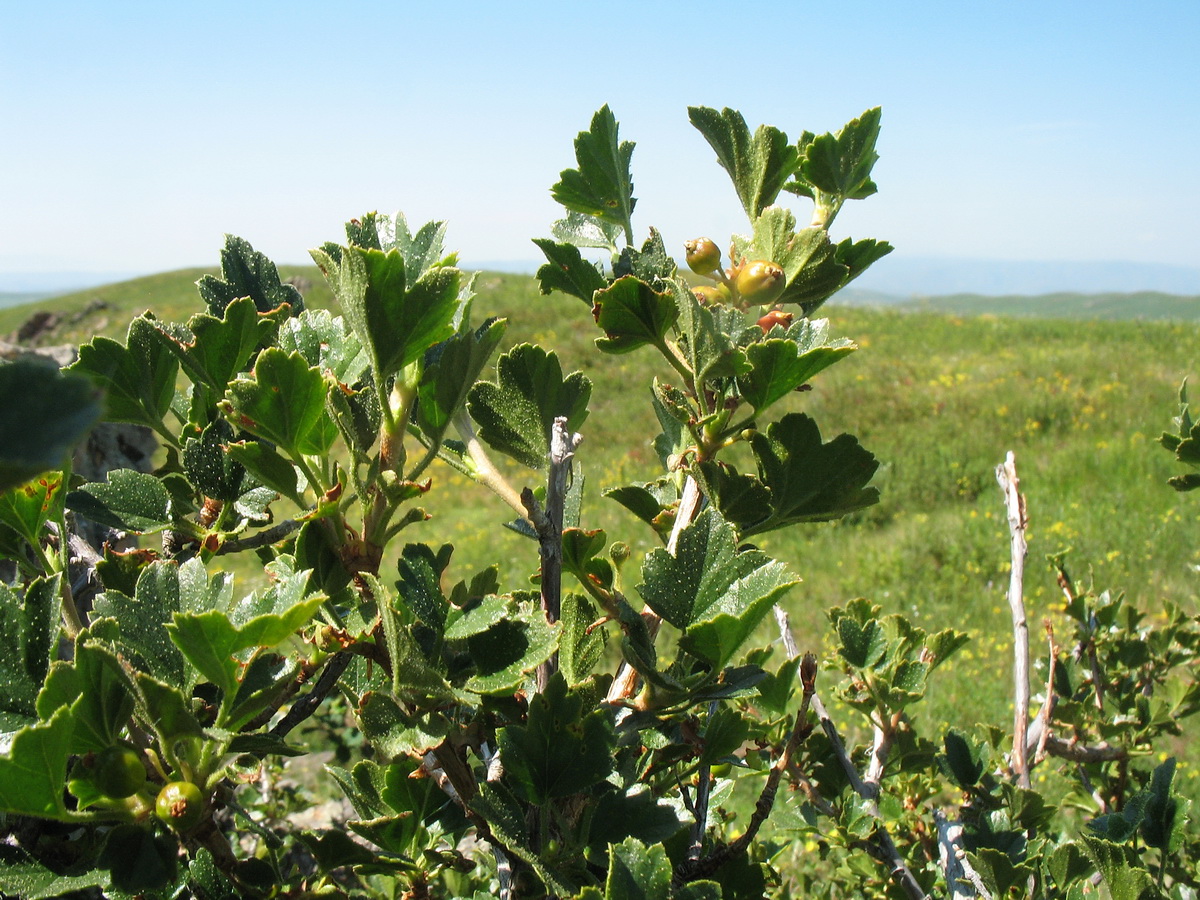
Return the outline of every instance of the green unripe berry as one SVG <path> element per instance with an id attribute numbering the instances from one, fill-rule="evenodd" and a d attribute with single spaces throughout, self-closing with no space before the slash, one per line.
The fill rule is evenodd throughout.
<path id="1" fill-rule="evenodd" d="M 716 244 L 710 238 L 700 238 L 686 241 L 684 245 L 686 256 L 686 261 L 690 269 L 697 274 L 706 275 L 719 268 L 721 260 L 721 253 Z"/>
<path id="2" fill-rule="evenodd" d="M 693 293 L 702 305 L 710 305 L 720 303 L 727 303 L 730 299 L 730 294 L 729 290 L 724 284 L 719 285 L 703 285 L 693 288 Z"/>
<path id="3" fill-rule="evenodd" d="M 181 832 L 185 832 L 193 828 L 200 822 L 204 807 L 204 800 L 199 787 L 189 782 L 177 782 L 168 782 L 160 791 L 156 800 L 155 811 L 158 818 L 174 830 Z"/>
<path id="4" fill-rule="evenodd" d="M 735 284 L 738 294 L 746 304 L 769 304 L 775 302 L 782 294 L 786 286 L 786 276 L 782 268 L 775 263 L 765 260 L 754 260 L 743 265 L 737 275 Z"/>
<path id="5" fill-rule="evenodd" d="M 131 745 L 119 743 L 107 748 L 96 755 L 94 762 L 93 779 L 96 786 L 105 796 L 114 799 L 122 799 L 132 796 L 142 789 L 146 781 L 146 770 L 140 754 Z"/>

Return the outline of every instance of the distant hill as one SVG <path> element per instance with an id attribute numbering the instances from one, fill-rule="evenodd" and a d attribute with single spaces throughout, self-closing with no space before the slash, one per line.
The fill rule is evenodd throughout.
<path id="1" fill-rule="evenodd" d="M 1200 295 L 1200 267 L 1113 261 L 1007 261 L 910 256 L 900 247 L 854 282 L 852 291 L 843 302 L 882 305 L 923 297 L 969 294 L 990 296 L 1041 295 L 1066 292 L 1088 294 L 1155 292 L 1187 296 Z M 67 271 L 63 272 L 0 272 L 0 308 L 12 304 L 11 295 L 61 295 L 133 279 L 137 273 Z M 462 260 L 463 269 L 533 275 L 544 260 L 489 260 L 468 258 Z M 305 266 L 287 266 L 294 270 Z"/>
<path id="2" fill-rule="evenodd" d="M 34 302 L 54 295 L 54 292 L 31 291 L 25 291 L 21 292 L 0 292 L 0 308 L 25 304 Z"/>
<path id="3" fill-rule="evenodd" d="M 1099 294 L 1055 293 L 1036 295 L 983 296 L 978 294 L 958 294 L 946 296 L 916 298 L 901 304 L 899 308 L 962 315 L 978 315 L 987 314 L 1003 317 L 1022 316 L 1026 317 L 1075 319 L 1200 321 L 1200 296 L 1184 296 L 1145 291 L 1133 293 L 1105 293 Z"/>
<path id="4" fill-rule="evenodd" d="M 903 297 L 916 295 L 933 296 L 968 293 L 997 296 L 1049 294 L 1063 292 L 1090 294 L 1152 292 L 1183 295 L 1200 295 L 1200 267 L 1113 261 L 1010 261 L 909 257 L 901 248 L 879 262 L 854 282 L 855 288 Z"/>

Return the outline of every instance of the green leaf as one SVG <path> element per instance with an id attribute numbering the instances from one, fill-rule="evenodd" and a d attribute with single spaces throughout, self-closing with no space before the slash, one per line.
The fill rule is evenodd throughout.
<path id="1" fill-rule="evenodd" d="M 442 577 L 449 563 L 453 547 L 445 544 L 436 553 L 426 544 L 407 544 L 403 549 L 398 564 L 400 579 L 396 584 L 399 596 L 405 607 L 418 619 L 439 634 L 444 631 L 449 605 L 441 589 Z"/>
<path id="2" fill-rule="evenodd" d="M 710 765 L 731 754 L 742 746 L 749 736 L 751 723 L 735 710 L 719 707 L 710 718 L 703 736 L 703 747 L 700 756 L 701 763 Z"/>
<path id="3" fill-rule="evenodd" d="M 643 281 L 631 274 L 617 280 L 610 286 L 594 294 L 594 312 L 597 323 L 605 333 L 605 337 L 597 339 L 597 345 L 604 353 L 625 353 L 646 345 L 661 346 L 679 314 L 671 292 L 657 292 Z"/>
<path id="4" fill-rule="evenodd" d="M 177 612 L 196 613 L 214 609 L 228 609 L 233 593 L 232 577 L 222 572 L 209 576 L 200 560 L 195 558 L 182 564 L 158 561 L 144 568 L 138 578 L 134 598 L 110 589 L 96 598 L 94 605 L 97 616 L 111 618 L 117 631 L 117 642 L 123 654 L 131 659 L 138 668 L 162 682 L 180 687 L 189 693 L 194 682 L 182 655 L 169 636 L 166 626 Z"/>
<path id="5" fill-rule="evenodd" d="M 16 732 L 6 754 L 0 757 L 0 810 L 14 814 L 69 821 L 77 817 L 66 808 L 63 789 L 66 782 L 66 768 L 74 724 L 67 709 L 61 708 L 47 721 L 24 727 Z"/>
<path id="6" fill-rule="evenodd" d="M 325 598 L 319 594 L 304 596 L 310 573 L 304 571 L 277 582 L 264 592 L 251 594 L 227 610 L 215 609 L 200 613 L 178 612 L 166 627 L 169 637 L 198 671 L 215 684 L 228 696 L 233 695 L 240 666 L 234 655 L 251 648 L 270 648 L 286 640 L 313 617 Z"/>
<path id="7" fill-rule="evenodd" d="M 699 303 L 694 294 L 683 285 L 676 283 L 674 292 L 680 327 L 686 339 L 684 349 L 689 366 L 694 374 L 697 384 L 710 383 L 715 379 L 732 377 L 745 374 L 751 370 L 745 351 L 735 345 L 728 332 L 718 320 L 713 310 Z"/>
<path id="8" fill-rule="evenodd" d="M 514 604 L 510 596 L 492 594 L 483 598 L 477 603 L 464 610 L 452 606 L 447 615 L 444 636 L 446 640 L 464 640 L 474 635 L 483 633 L 514 611 Z"/>
<path id="9" fill-rule="evenodd" d="M 204 276 L 196 283 L 199 292 L 214 317 L 223 317 L 226 308 L 237 298 L 250 297 L 259 313 L 267 313 L 286 303 L 294 316 L 304 309 L 302 296 L 296 286 L 281 283 L 275 265 L 264 255 L 258 252 L 244 239 L 231 235 L 226 235 L 225 245 L 220 254 L 222 274 L 221 280 L 211 275 Z"/>
<path id="10" fill-rule="evenodd" d="M 551 234 L 556 240 L 576 247 L 606 249 L 613 253 L 617 253 L 617 243 L 622 230 L 620 225 L 604 221 L 595 217 L 569 210 L 565 218 L 557 221 L 551 227 Z"/>
<path id="11" fill-rule="evenodd" d="M 523 684 L 539 665 L 549 659 L 557 645 L 557 629 L 548 626 L 541 611 L 529 602 L 526 609 L 467 639 L 468 648 L 477 670 L 463 686 L 466 690 L 479 694 L 492 694 L 510 692 Z"/>
<path id="12" fill-rule="evenodd" d="M 245 467 L 223 448 L 232 441 L 234 436 L 232 427 L 224 419 L 216 419 L 204 428 L 198 438 L 190 437 L 185 440 L 181 459 L 184 471 L 188 479 L 203 496 L 227 502 L 236 501 L 243 493 L 247 475 Z"/>
<path id="13" fill-rule="evenodd" d="M 33 580 L 26 589 L 23 600 L 6 585 L 0 583 L 0 645 L 7 651 L 0 655 L 0 732 L 11 732 L 38 719 L 36 699 L 57 650 L 59 596 L 61 574 L 50 578 Z"/>
<path id="14" fill-rule="evenodd" d="M 828 443 L 822 443 L 819 429 L 813 420 L 804 414 L 790 413 L 769 426 L 766 433 L 758 432 L 749 439 L 758 465 L 759 478 L 770 490 L 770 510 L 758 523 L 749 523 L 740 531 L 743 537 L 776 529 L 793 523 L 826 521 L 840 517 L 878 502 L 878 489 L 866 486 L 878 467 L 878 461 L 850 435 L 841 434 Z"/>
<path id="15" fill-rule="evenodd" d="M 183 738 L 203 738 L 203 729 L 191 710 L 190 698 L 186 697 L 179 688 L 165 683 L 142 672 L 134 672 L 134 680 L 137 687 L 136 699 L 140 718 L 152 726 L 162 745 L 172 745 Z"/>
<path id="16" fill-rule="evenodd" d="M 238 676 L 238 683 L 232 697 L 223 699 L 223 726 L 230 730 L 237 730 L 278 701 L 294 682 L 301 666 L 297 659 L 270 653 L 259 653 L 254 655 Z"/>
<path id="17" fill-rule="evenodd" d="M 670 895 L 672 868 L 662 844 L 648 846 L 632 837 L 610 847 L 609 867 L 605 883 L 604 900 L 660 900 Z"/>
<path id="18" fill-rule="evenodd" d="M 228 385 L 225 403 L 226 414 L 234 425 L 274 443 L 291 456 L 325 454 L 334 436 L 328 425 L 325 401 L 329 385 L 318 369 L 309 366 L 298 352 L 288 354 L 277 348 L 268 348 L 259 355 L 252 375 L 240 377 Z"/>
<path id="19" fill-rule="evenodd" d="M 328 520 L 310 520 L 302 526 L 296 538 L 294 549 L 297 567 L 312 572 L 311 587 L 332 598 L 349 585 L 351 576 L 333 543 L 326 525 Z"/>
<path id="20" fill-rule="evenodd" d="M 887 637 L 878 620 L 872 619 L 862 624 L 848 614 L 839 618 L 836 623 L 836 628 L 840 645 L 838 649 L 839 654 L 852 666 L 863 669 L 875 667 L 884 660 L 888 647 Z"/>
<path id="21" fill-rule="evenodd" d="M 1182 823 L 1179 800 L 1174 794 L 1172 787 L 1176 764 L 1175 758 L 1171 757 L 1155 768 L 1153 772 L 1144 810 L 1144 816 L 1140 827 L 1141 835 L 1148 845 L 1156 848 L 1165 853 L 1169 852 L 1174 835 Z"/>
<path id="22" fill-rule="evenodd" d="M 85 375 L 105 391 L 106 420 L 141 424 L 161 431 L 163 418 L 169 410 L 174 397 L 176 377 L 179 366 L 177 358 L 161 339 L 157 324 L 146 315 L 133 320 L 128 329 L 126 347 L 108 337 L 98 336 L 80 347 L 78 360 L 65 371 Z"/>
<path id="23" fill-rule="evenodd" d="M 875 149 L 880 127 L 881 109 L 877 107 L 867 111 L 847 124 L 835 135 L 828 133 L 815 137 L 805 146 L 796 185 L 787 185 L 788 189 L 806 196 L 812 196 L 810 190 L 814 188 L 824 193 L 847 199 L 861 199 L 876 193 L 877 187 L 870 177 L 874 163 L 879 159 Z"/>
<path id="24" fill-rule="evenodd" d="M 297 471 L 294 465 L 279 454 L 272 444 L 258 441 L 243 441 L 227 444 L 225 448 L 230 457 L 242 466 L 266 486 L 301 505 L 297 492 L 299 485 Z"/>
<path id="25" fill-rule="evenodd" d="M 674 556 L 662 548 L 653 550 L 644 560 L 638 592 L 654 611 L 685 633 L 680 644 L 686 651 L 707 659 L 719 667 L 725 665 L 784 591 L 799 581 L 788 573 L 785 566 L 757 550 L 738 552 L 734 528 L 709 509 L 702 512 L 680 535 Z"/>
<path id="26" fill-rule="evenodd" d="M 129 677 L 115 653 L 95 642 L 84 639 L 77 643 L 74 666 L 78 675 L 79 696 L 72 704 L 71 708 L 74 730 L 70 748 L 72 753 L 99 752 L 115 743 L 126 725 L 135 705 Z"/>
<path id="27" fill-rule="evenodd" d="M 596 813 L 592 820 L 590 838 L 593 845 L 617 844 L 630 836 L 647 843 L 665 842 L 678 833 L 684 824 L 678 817 L 684 810 L 675 808 L 667 801 L 656 798 L 655 793 L 644 785 L 635 785 L 626 790 L 616 789 L 604 791 L 596 802 Z"/>
<path id="28" fill-rule="evenodd" d="M 1090 876 L 1094 869 L 1079 843 L 1072 841 L 1055 848 L 1048 861 L 1047 869 L 1059 889 L 1065 890 L 1071 885 L 1086 877 Z"/>
<path id="29" fill-rule="evenodd" d="M 1011 896 L 1015 893 L 1018 897 L 1026 892 L 1028 880 L 1036 873 L 1034 867 L 1028 864 L 1015 862 L 1003 851 L 988 847 L 981 847 L 975 852 L 966 854 L 983 882 L 992 890 L 994 896 Z"/>
<path id="30" fill-rule="evenodd" d="M 95 869 L 76 875 L 63 874 L 15 847 L 5 846 L 0 852 L 0 890 L 5 896 L 18 897 L 24 900 L 45 900 L 76 895 L 75 892 L 88 892 L 91 888 L 108 889 L 110 882 L 109 873 L 103 870 Z"/>
<path id="31" fill-rule="evenodd" d="M 9 526 L 26 541 L 33 545 L 40 544 L 43 527 L 47 521 L 59 519 L 62 513 L 65 492 L 62 472 L 45 472 L 41 477 L 0 493 L 0 522 Z"/>
<path id="32" fill-rule="evenodd" d="M 628 245 L 621 252 L 613 267 L 614 276 L 618 278 L 631 275 L 652 285 L 656 285 L 674 278 L 676 271 L 675 262 L 667 252 L 661 233 L 652 226 L 649 237 L 639 251 Z"/>
<path id="33" fill-rule="evenodd" d="M 206 385 L 221 395 L 230 380 L 246 366 L 256 349 L 269 343 L 278 329 L 277 321 L 260 313 L 251 297 L 245 296 L 234 300 L 225 307 L 222 317 L 199 313 L 190 319 L 186 329 L 155 321 L 156 334 L 167 349 L 176 356 L 186 373 L 197 383 Z"/>
<path id="34" fill-rule="evenodd" d="M 411 233 L 404 213 L 398 211 L 394 215 L 374 214 L 374 219 L 379 251 L 387 252 L 396 249 L 405 259 L 406 277 L 410 284 L 418 281 L 429 271 L 438 267 L 452 267 L 457 265 L 457 254 L 444 252 L 444 241 L 447 224 L 441 221 L 431 221 L 421 226 L 415 234 Z"/>
<path id="35" fill-rule="evenodd" d="M 616 739 L 610 712 L 606 708 L 584 710 L 583 694 L 569 691 L 563 673 L 555 673 L 544 691 L 531 697 L 526 723 L 510 725 L 497 731 L 497 741 L 507 780 L 520 798 L 539 806 L 551 800 L 579 793 L 602 781 L 612 772 L 614 762 L 612 754 Z"/>
<path id="36" fill-rule="evenodd" d="M 175 876 L 179 854 L 177 843 L 172 837 L 132 824 L 119 825 L 110 832 L 98 862 L 100 866 L 110 871 L 112 886 L 128 894 L 142 895 L 147 892 L 155 892 L 169 884 Z"/>
<path id="37" fill-rule="evenodd" d="M 441 744 L 449 732 L 448 724 L 443 716 L 437 712 L 416 716 L 406 713 L 395 699 L 387 695 L 375 692 L 369 692 L 362 697 L 357 713 L 357 718 L 362 728 L 363 735 L 383 758 L 388 760 L 405 757 L 419 756 Z"/>
<path id="38" fill-rule="evenodd" d="M 837 249 L 823 228 L 806 227 L 797 231 L 795 216 L 783 207 L 769 207 L 755 220 L 752 237 L 738 236 L 734 237 L 734 254 L 741 258 L 771 260 L 783 268 L 787 279 L 787 286 L 777 302 L 799 304 L 804 315 L 808 316 L 850 279 L 850 269 L 838 259 Z"/>
<path id="39" fill-rule="evenodd" d="M 479 436 L 495 449 L 534 469 L 545 469 L 548 465 L 551 432 L 555 417 L 566 416 L 568 433 L 579 430 L 587 416 L 587 405 L 591 392 L 591 383 L 582 373 L 576 372 L 564 378 L 557 355 L 532 344 L 520 344 L 499 358 L 497 366 L 498 382 L 477 382 L 469 392 L 468 408 L 471 416 L 480 426 Z"/>
<path id="40" fill-rule="evenodd" d="M 945 752 L 936 756 L 939 767 L 959 788 L 968 789 L 978 784 L 984 773 L 988 760 L 987 745 L 973 741 L 965 735 L 952 729 L 945 734 L 943 742 Z"/>
<path id="41" fill-rule="evenodd" d="M 578 168 L 561 171 L 559 182 L 550 189 L 554 199 L 569 210 L 589 215 L 629 230 L 632 212 L 636 204 L 630 170 L 631 157 L 635 145 L 631 142 L 618 142 L 618 123 L 606 104 L 593 117 L 589 131 L 580 132 L 575 141 L 575 152 Z"/>
<path id="42" fill-rule="evenodd" d="M 1153 877 L 1143 866 L 1143 857 L 1130 846 L 1084 835 L 1083 840 L 1085 849 L 1102 876 L 1113 900 L 1152 900 L 1162 896 L 1155 887 Z"/>
<path id="43" fill-rule="evenodd" d="M 129 469 L 114 469 L 108 473 L 107 481 L 87 483 L 66 496 L 67 507 L 94 522 L 118 529 L 143 534 L 155 533 L 170 527 L 176 516 L 174 499 L 162 481 L 153 475 Z"/>
<path id="44" fill-rule="evenodd" d="M 85 378 L 78 375 L 65 375 L 53 366 L 25 360 L 0 365 L 0 472 L 0 490 L 8 490 L 46 471 L 60 468 L 72 448 L 100 418 L 103 410 L 100 391 Z M 54 416 L 45 415 L 47 409 L 54 409 Z"/>
<path id="45" fill-rule="evenodd" d="M 786 338 L 770 338 L 751 345 L 746 351 L 751 367 L 750 372 L 739 377 L 737 383 L 743 399 L 759 413 L 810 380 L 818 373 L 857 349 L 857 345 L 846 339 L 828 340 L 828 319 L 812 321 L 804 320 L 791 326 L 786 333 Z"/>
<path id="46" fill-rule="evenodd" d="M 837 261 L 848 269 L 848 275 L 841 285 L 843 287 L 863 273 L 870 265 L 892 252 L 893 248 L 888 242 L 871 239 L 865 239 L 857 241 L 847 238 L 836 244 L 835 254 Z M 809 313 L 814 307 L 809 306 L 805 308 Z"/>
<path id="47" fill-rule="evenodd" d="M 717 154 L 718 161 L 731 177 L 738 196 L 750 220 L 754 221 L 766 207 L 774 202 L 783 186 L 799 165 L 799 151 L 789 143 L 786 134 L 771 126 L 762 125 L 751 135 L 744 119 L 739 112 L 726 108 L 719 112 L 708 107 L 689 107 L 689 120 L 702 134 Z"/>
<path id="48" fill-rule="evenodd" d="M 561 630 L 559 641 L 559 667 L 569 685 L 574 686 L 583 682 L 603 659 L 607 640 L 607 632 L 601 627 L 588 631 L 600 618 L 597 608 L 586 598 L 578 594 L 568 593 L 562 599 L 560 616 Z"/>
<path id="49" fill-rule="evenodd" d="M 591 308 L 595 292 L 606 288 L 608 281 L 593 263 L 583 258 L 577 246 L 570 243 L 557 243 L 549 239 L 534 239 L 534 243 L 541 249 L 548 262 L 538 269 L 536 274 L 541 294 L 549 294 L 556 290 L 579 298 Z"/>
<path id="50" fill-rule="evenodd" d="M 416 422 L 431 445 L 439 445 L 454 418 L 464 407 L 471 389 L 496 350 L 508 326 L 505 320 L 492 318 L 476 329 L 472 329 L 465 320 L 457 333 L 428 352 L 418 391 L 418 402 L 415 415 Z"/>
<path id="51" fill-rule="evenodd" d="M 308 364 L 332 375 L 337 382 L 348 385 L 360 384 L 370 367 L 370 359 L 357 336 L 349 329 L 341 316 L 335 317 L 329 310 L 307 310 L 300 315 L 289 319 L 281 326 L 275 344 L 283 351 L 300 353 Z"/>
<path id="52" fill-rule="evenodd" d="M 420 359 L 428 349 L 453 334 L 455 319 L 460 309 L 461 271 L 451 267 L 434 267 L 415 279 L 406 269 L 406 260 L 397 248 L 386 251 L 352 246 L 342 248 L 338 259 L 321 250 L 312 251 L 313 258 L 324 273 L 340 303 L 343 314 L 370 357 L 376 385 L 380 385 L 404 367 Z"/>

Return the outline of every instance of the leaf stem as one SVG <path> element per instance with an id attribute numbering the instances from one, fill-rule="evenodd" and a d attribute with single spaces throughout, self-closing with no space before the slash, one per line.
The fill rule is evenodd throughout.
<path id="1" fill-rule="evenodd" d="M 479 439 L 472 423 L 463 410 L 454 417 L 454 424 L 465 445 L 474 468 L 470 474 L 474 480 L 492 490 L 525 520 L 529 521 L 528 514 L 520 495 L 495 466 Z"/>

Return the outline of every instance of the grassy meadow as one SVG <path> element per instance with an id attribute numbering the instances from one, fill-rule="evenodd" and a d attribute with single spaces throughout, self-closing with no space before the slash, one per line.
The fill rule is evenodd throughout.
<path id="1" fill-rule="evenodd" d="M 827 439 L 847 430 L 880 458 L 881 504 L 848 520 L 765 535 L 759 543 L 804 578 L 786 601 L 802 649 L 823 648 L 826 608 L 862 595 L 932 631 L 948 625 L 971 632 L 975 640 L 933 679 L 924 717 L 958 723 L 1009 723 L 1010 627 L 1005 595 L 1009 566 L 1007 525 L 993 469 L 1012 449 L 1028 501 L 1030 547 L 1026 583 L 1032 646 L 1042 653 L 1042 618 L 1054 621 L 1062 599 L 1044 557 L 1069 546 L 1069 565 L 1079 585 L 1125 592 L 1152 611 L 1169 599 L 1194 609 L 1200 551 L 1196 521 L 1200 498 L 1178 494 L 1164 483 L 1176 467 L 1155 439 L 1171 423 L 1179 381 L 1197 371 L 1197 326 L 1186 322 L 1083 318 L 1022 318 L 831 306 L 824 309 L 836 333 L 856 340 L 862 349 L 816 379 L 813 390 L 787 402 L 814 415 Z M 593 381 L 592 406 L 577 459 L 587 480 L 584 527 L 599 527 L 641 551 L 654 545 L 649 531 L 601 493 L 607 488 L 656 476 L 657 461 L 646 438 L 656 432 L 647 389 L 656 358 L 648 351 L 606 358 L 595 352 L 593 320 L 585 303 L 560 295 L 541 297 L 527 276 L 484 273 L 478 279 L 474 318 L 500 314 L 509 318 L 508 345 L 529 339 L 557 349 L 565 369 L 582 369 Z M 406 533 L 407 540 L 458 544 L 453 577 L 468 577 L 473 568 L 499 562 L 510 586 L 519 587 L 537 563 L 534 545 L 498 525 L 511 517 L 500 502 L 445 467 L 432 470 L 435 487 L 423 503 L 435 519 Z M 52 301 L 63 323 L 48 342 L 80 341 L 98 332 L 120 337 L 129 318 L 147 308 L 163 319 L 183 321 L 199 308 L 192 284 L 203 270 L 163 274 L 91 290 Z M 327 307 L 332 299 L 315 269 L 281 267 L 281 275 L 306 278 L 306 303 Z M 0 334 L 11 333 L 38 305 L 0 310 Z M 461 506 L 459 488 L 478 492 Z M 626 581 L 637 580 L 633 561 Z"/>

